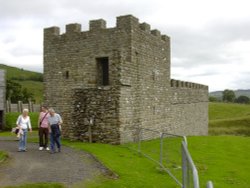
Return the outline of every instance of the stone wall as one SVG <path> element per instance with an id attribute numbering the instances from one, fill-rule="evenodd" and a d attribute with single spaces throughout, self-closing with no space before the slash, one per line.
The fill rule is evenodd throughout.
<path id="1" fill-rule="evenodd" d="M 72 121 L 71 127 L 73 135 L 69 135 L 71 139 L 79 139 L 85 141 L 89 141 L 90 137 L 95 142 L 100 142 L 116 144 L 120 143 L 119 122 L 119 96 L 116 89 L 109 89 L 98 88 L 94 89 L 76 89 L 74 93 L 72 106 L 74 106 L 72 116 L 75 121 Z"/>
<path id="2" fill-rule="evenodd" d="M 72 24 L 66 25 L 66 32 L 61 35 L 59 27 L 44 28 L 44 64 L 45 98 L 47 104 L 53 107 L 62 115 L 64 122 L 63 136 L 72 139 L 89 140 L 90 118 L 95 119 L 91 128 L 93 142 L 123 143 L 136 140 L 137 136 L 136 128 L 141 127 L 187 135 L 207 134 L 207 115 L 208 88 L 202 85 L 178 81 L 170 79 L 170 40 L 168 36 L 161 35 L 160 31 L 153 29 L 146 23 L 139 23 L 138 19 L 130 15 L 117 17 L 115 28 L 106 28 L 106 21 L 101 19 L 89 21 L 89 31 L 81 31 L 81 24 Z"/>
<path id="3" fill-rule="evenodd" d="M 169 111 L 169 115 L 171 124 L 169 132 L 182 135 L 208 135 L 208 87 L 204 85 L 188 82 L 181 81 L 171 79 L 171 110 Z"/>

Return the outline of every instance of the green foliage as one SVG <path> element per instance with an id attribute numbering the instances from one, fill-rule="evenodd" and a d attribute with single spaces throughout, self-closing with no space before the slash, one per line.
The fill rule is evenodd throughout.
<path id="1" fill-rule="evenodd" d="M 43 102 L 43 97 L 44 87 L 43 82 L 31 81 L 27 80 L 25 81 L 15 81 L 20 84 L 21 84 L 23 88 L 28 88 L 26 89 L 34 95 L 35 96 L 33 96 L 36 103 L 38 104 Z"/>
<path id="2" fill-rule="evenodd" d="M 219 100 L 217 98 L 213 96 L 209 96 L 209 102 L 215 102 Z"/>
<path id="3" fill-rule="evenodd" d="M 37 103 L 41 103 L 43 100 L 43 74 L 41 73 L 34 72 L 21 69 L 0 64 L 0 69 L 2 69 L 6 70 L 7 78 L 7 80 L 16 83 L 16 85 L 11 93 L 8 93 L 8 88 L 7 89 L 7 94 L 6 98 L 9 99 L 11 94 L 15 96 L 12 96 L 12 102 L 17 102 L 15 101 L 21 100 L 24 102 L 23 100 L 27 101 L 29 97 L 30 98 Z M 7 82 L 7 87 L 8 87 L 8 83 Z M 21 85 L 21 90 L 20 88 Z"/>
<path id="4" fill-rule="evenodd" d="M 235 98 L 236 98 L 235 94 L 233 90 L 231 90 L 227 89 L 223 91 L 223 97 L 222 97 L 224 102 L 234 102 Z"/>
<path id="5" fill-rule="evenodd" d="M 5 128 L 3 129 L 7 130 L 11 130 L 11 128 L 16 127 L 16 123 L 17 119 L 20 114 L 21 113 L 16 112 L 12 112 L 10 113 L 6 113 L 5 116 Z M 37 128 L 38 119 L 39 113 L 37 112 L 30 112 L 29 114 L 31 121 L 32 128 L 35 129 Z"/>
<path id="6" fill-rule="evenodd" d="M 9 100 L 13 103 L 17 103 L 19 101 L 23 101 L 21 102 L 27 103 L 31 100 L 32 101 L 34 101 L 33 94 L 26 89 L 28 88 L 22 88 L 22 86 L 20 84 L 10 80 L 7 80 L 6 95 L 6 100 Z"/>
<path id="7" fill-rule="evenodd" d="M 236 98 L 235 102 L 238 103 L 245 104 L 249 104 L 250 102 L 250 98 L 246 96 L 238 96 L 240 97 Z"/>

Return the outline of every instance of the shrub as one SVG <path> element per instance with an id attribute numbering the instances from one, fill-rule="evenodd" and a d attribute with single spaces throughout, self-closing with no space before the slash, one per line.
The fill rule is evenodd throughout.
<path id="1" fill-rule="evenodd" d="M 12 130 L 10 129 L 16 126 L 16 123 L 18 116 L 21 114 L 17 112 L 12 112 L 10 113 L 6 113 L 5 116 L 5 125 L 4 129 L 7 130 Z M 37 129 L 37 125 L 39 113 L 37 112 L 30 112 L 29 115 L 31 119 L 32 130 L 33 129 Z"/>

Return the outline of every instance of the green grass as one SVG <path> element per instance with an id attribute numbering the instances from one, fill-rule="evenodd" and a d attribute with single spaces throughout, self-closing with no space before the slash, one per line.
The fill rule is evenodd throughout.
<path id="1" fill-rule="evenodd" d="M 212 135 L 227 135 L 225 134 L 234 135 L 245 135 L 250 136 L 250 105 L 237 104 L 229 103 L 209 103 L 209 134 Z"/>
<path id="2" fill-rule="evenodd" d="M 30 71 L 15 67 L 9 66 L 2 64 L 0 64 L 0 69 L 2 69 L 6 71 L 7 75 L 7 79 L 16 80 L 14 79 L 21 80 L 29 80 L 33 79 L 42 75 L 42 73 L 38 73 L 36 72 Z"/>
<path id="3" fill-rule="evenodd" d="M 65 188 L 65 186 L 59 183 L 37 183 L 35 184 L 27 184 L 15 186 L 9 186 L 3 188 Z"/>
<path id="4" fill-rule="evenodd" d="M 4 151 L 0 151 L 0 164 L 5 161 L 8 157 L 8 154 L 5 152 Z"/>
<path id="5" fill-rule="evenodd" d="M 250 137 L 234 136 L 208 136 L 206 137 L 188 137 L 188 144 L 189 150 L 196 165 L 199 173 L 200 181 L 200 187 L 205 187 L 207 181 L 212 180 L 214 184 L 214 187 L 227 188 L 248 188 L 250 183 L 249 175 L 250 169 L 250 162 L 249 158 L 250 154 Z M 92 154 L 107 167 L 120 177 L 117 179 L 102 176 L 88 182 L 77 184 L 74 187 L 78 188 L 83 187 L 91 188 L 100 187 L 108 188 L 141 187 L 160 187 L 168 187 L 173 188 L 178 187 L 174 181 L 154 163 L 136 152 L 130 148 L 136 149 L 138 145 L 134 144 L 117 145 L 99 144 L 92 144 L 80 142 L 71 142 L 64 139 L 63 144 L 77 149 L 86 151 Z M 164 142 L 165 150 L 169 159 L 169 157 L 177 159 L 180 157 L 178 153 L 174 152 L 180 148 L 180 140 L 176 139 L 166 139 Z M 159 159 L 158 155 L 159 147 L 159 140 L 154 140 L 150 141 L 142 142 L 142 150 L 157 160 Z M 11 133 L 0 133 L 0 136 L 7 136 Z M 46 187 L 54 186 L 52 185 L 40 184 Z M 170 164 L 169 167 L 173 169 L 174 165 Z M 25 186 L 17 188 L 26 188 Z M 36 131 L 34 135 L 38 135 Z M 164 158 L 164 162 L 168 159 Z M 176 175 L 180 174 L 180 170 Z M 36 139 L 32 141 L 37 141 L 37 137 Z M 181 161 L 176 162 L 177 164 Z"/>
<path id="6" fill-rule="evenodd" d="M 132 152 L 131 150 L 126 147 L 122 146 L 117 146 L 105 144 L 91 144 L 79 142 L 73 142 L 65 141 L 64 144 L 79 149 L 87 151 L 95 155 L 104 165 L 110 169 L 119 176 L 119 179 L 114 180 L 106 177 L 100 177 L 91 182 L 88 182 L 86 186 L 90 188 L 93 187 L 97 187 L 108 188 L 113 187 L 117 188 L 134 187 L 156 188 L 161 187 L 178 187 L 176 183 L 164 172 L 163 172 L 152 162 L 146 158 L 140 155 L 136 152 Z"/>
<path id="7" fill-rule="evenodd" d="M 250 162 L 249 158 L 250 152 L 250 141 L 249 137 L 225 136 L 209 136 L 207 137 L 189 137 L 188 142 L 189 150 L 198 169 L 200 180 L 200 187 L 206 187 L 207 180 L 212 180 L 214 184 L 214 187 L 227 188 L 248 188 L 250 184 L 249 174 L 250 168 Z M 91 144 L 76 142 L 67 142 L 65 144 L 75 148 L 87 151 L 93 154 L 109 168 L 117 174 L 119 175 L 119 179 L 115 180 L 104 178 L 96 179 L 95 181 L 89 182 L 87 187 L 136 187 L 178 187 L 168 175 L 160 170 L 159 169 L 156 164 L 123 146 L 115 146 L 103 144 Z M 157 140 L 149 141 L 144 144 L 148 151 L 154 151 L 159 146 Z M 169 144 L 168 149 L 171 153 L 175 148 L 176 144 Z M 136 147 L 136 145 L 130 145 L 130 147 Z"/>
<path id="8" fill-rule="evenodd" d="M 16 127 L 16 123 L 17 119 L 20 114 L 21 113 L 16 112 L 12 112 L 10 113 L 6 113 L 5 116 L 5 130 L 11 130 L 11 128 Z M 38 112 L 30 112 L 29 115 L 31 119 L 32 128 L 35 129 L 37 129 L 38 118 L 39 114 Z"/>
<path id="9" fill-rule="evenodd" d="M 209 119 L 210 121 L 219 120 L 228 120 L 237 118 L 241 118 L 250 117 L 250 105 L 241 104 L 229 103 L 211 103 L 213 102 L 209 103 Z"/>

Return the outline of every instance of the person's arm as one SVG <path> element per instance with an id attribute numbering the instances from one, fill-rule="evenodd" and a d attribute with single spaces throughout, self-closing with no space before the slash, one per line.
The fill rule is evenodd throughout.
<path id="1" fill-rule="evenodd" d="M 21 124 L 20 126 L 21 120 L 21 115 L 19 115 L 17 120 L 16 124 L 19 130 L 20 128 L 21 130 Z"/>
<path id="2" fill-rule="evenodd" d="M 50 134 L 51 132 L 51 127 L 49 121 L 48 123 L 48 128 Z"/>
<path id="3" fill-rule="evenodd" d="M 58 122 L 60 131 L 62 130 L 62 126 L 61 126 L 63 122 L 61 117 L 58 113 L 59 124 Z"/>
<path id="4" fill-rule="evenodd" d="M 38 125 L 37 123 L 38 127 L 39 128 L 40 128 L 40 124 L 41 114 L 40 112 L 38 120 Z"/>
<path id="5" fill-rule="evenodd" d="M 30 132 L 32 132 L 32 128 L 30 118 L 28 115 L 29 120 L 28 118 L 28 125 Z"/>

